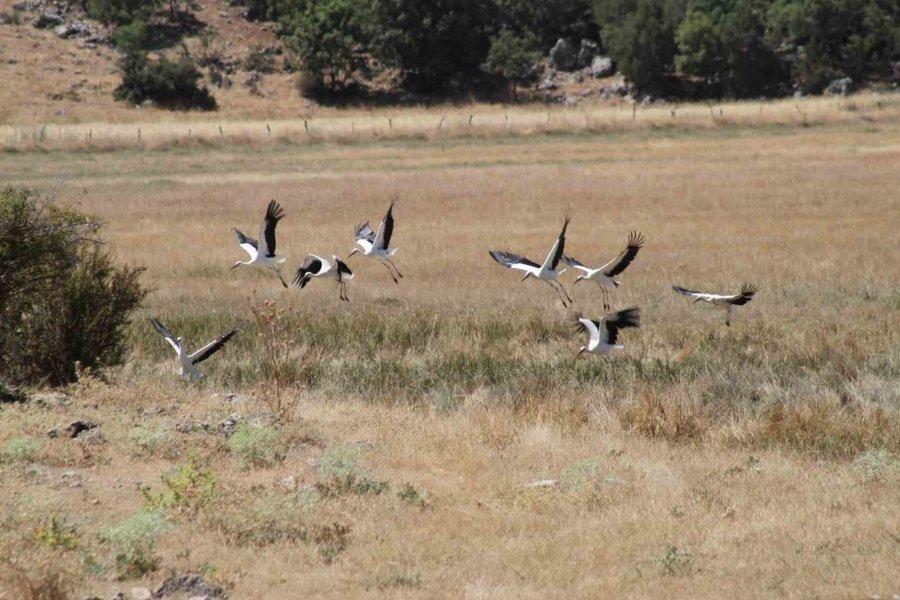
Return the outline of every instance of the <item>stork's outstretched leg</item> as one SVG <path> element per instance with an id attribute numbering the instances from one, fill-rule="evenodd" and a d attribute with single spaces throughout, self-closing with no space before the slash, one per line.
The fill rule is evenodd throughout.
<path id="1" fill-rule="evenodd" d="M 608 290 L 605 288 L 601 288 L 603 295 L 604 307 L 604 311 L 610 311 L 611 309 L 608 298 Z"/>
<path id="2" fill-rule="evenodd" d="M 382 264 L 389 272 L 391 277 L 395 284 L 398 284 L 399 282 L 392 269 L 384 262 L 379 263 Z"/>
<path id="3" fill-rule="evenodd" d="M 385 259 L 388 264 L 395 270 L 398 277 L 403 278 L 402 274 L 393 262 L 389 259 Z"/>
<path id="4" fill-rule="evenodd" d="M 566 297 L 569 302 L 569 303 L 573 303 L 573 299 L 571 297 L 568 293 L 565 287 L 561 282 L 555 281 L 555 282 L 562 290 Z"/>
<path id="5" fill-rule="evenodd" d="M 547 280 L 548 285 L 550 285 L 553 289 L 557 291 L 559 297 L 564 307 L 568 307 L 567 302 L 563 295 L 563 293 L 558 286 L 553 283 L 557 283 L 552 280 Z"/>
<path id="6" fill-rule="evenodd" d="M 282 284 L 284 288 L 288 288 L 288 284 L 286 283 L 277 267 L 268 267 L 273 271 L 274 271 L 277 276 Z"/>

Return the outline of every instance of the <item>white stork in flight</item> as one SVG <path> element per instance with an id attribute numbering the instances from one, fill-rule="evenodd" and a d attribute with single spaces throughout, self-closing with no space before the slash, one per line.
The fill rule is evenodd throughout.
<path id="1" fill-rule="evenodd" d="M 599 268 L 589 268 L 573 258 L 563 255 L 561 259 L 563 263 L 582 272 L 575 280 L 575 284 L 581 281 L 595 281 L 602 289 L 604 301 L 604 310 L 610 310 L 608 290 L 618 288 L 621 282 L 613 278 L 622 273 L 632 262 L 644 244 L 644 238 L 642 234 L 632 231 L 629 235 L 627 247 L 614 259 Z"/>
<path id="2" fill-rule="evenodd" d="M 247 237 L 238 228 L 233 228 L 237 235 L 240 247 L 248 253 L 250 260 L 245 262 L 236 261 L 231 269 L 241 266 L 253 266 L 271 269 L 275 272 L 284 287 L 288 287 L 277 267 L 285 261 L 285 257 L 280 257 L 275 254 L 276 248 L 275 230 L 278 223 L 284 216 L 284 211 L 275 200 L 271 200 L 267 208 L 264 222 L 260 229 L 259 240 Z"/>
<path id="3" fill-rule="evenodd" d="M 578 320 L 581 329 L 589 334 L 588 344 L 580 348 L 576 358 L 585 352 L 610 357 L 614 349 L 620 350 L 625 347 L 617 342 L 619 330 L 626 328 L 636 328 L 640 326 L 640 308 L 630 308 L 614 313 L 607 314 L 599 321 L 594 321 L 579 315 Z"/>
<path id="4" fill-rule="evenodd" d="M 346 292 L 346 282 L 353 278 L 353 273 L 344 261 L 333 255 L 333 262 L 316 255 L 308 255 L 294 276 L 292 284 L 303 290 L 312 277 L 325 277 L 333 279 L 339 284 L 340 294 L 340 300 L 349 302 Z"/>
<path id="5" fill-rule="evenodd" d="M 570 220 L 567 216 L 559 236 L 542 265 L 536 263 L 522 256 L 507 252 L 499 251 L 490 251 L 489 253 L 493 259 L 507 268 L 520 270 L 526 272 L 521 282 L 530 277 L 546 282 L 556 290 L 564 307 L 568 306 L 572 300 L 562 283 L 556 280 L 558 276 L 567 269 L 556 270 L 564 253 L 565 235 Z"/>
<path id="6" fill-rule="evenodd" d="M 740 293 L 731 295 L 721 295 L 689 290 L 673 284 L 673 290 L 680 294 L 694 298 L 694 303 L 702 301 L 712 304 L 719 307 L 726 308 L 726 326 L 730 326 L 730 322 L 735 306 L 741 306 L 746 304 L 751 301 L 758 290 L 757 286 L 745 283 L 742 286 Z"/>
<path id="7" fill-rule="evenodd" d="M 391 261 L 391 257 L 396 253 L 397 248 L 390 248 L 390 243 L 394 226 L 394 219 L 392 213 L 394 202 L 392 201 L 384 218 L 381 222 L 377 233 L 370 228 L 368 221 L 357 225 L 355 231 L 356 243 L 359 247 L 351 251 L 347 259 L 358 253 L 368 257 L 376 258 L 387 268 L 394 282 L 399 283 L 398 279 L 403 277 L 396 265 Z"/>
<path id="8" fill-rule="evenodd" d="M 149 320 L 153 326 L 176 351 L 179 364 L 179 375 L 187 381 L 198 382 L 203 376 L 202 371 L 195 366 L 207 359 L 219 350 L 234 336 L 239 329 L 235 328 L 191 354 L 187 353 L 183 345 L 183 338 L 174 336 L 156 317 Z"/>

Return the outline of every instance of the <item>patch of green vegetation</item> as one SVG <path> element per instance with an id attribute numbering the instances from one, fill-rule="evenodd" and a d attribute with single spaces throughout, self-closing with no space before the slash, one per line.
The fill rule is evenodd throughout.
<path id="1" fill-rule="evenodd" d="M 264 467 L 272 465 L 283 460 L 285 456 L 285 444 L 283 434 L 278 430 L 270 426 L 246 424 L 240 424 L 229 439 L 229 445 L 230 451 L 247 465 Z"/>
<path id="2" fill-rule="evenodd" d="M 861 474 L 867 481 L 880 480 L 892 473 L 900 473 L 900 459 L 885 448 L 880 448 L 866 451 L 857 456 L 853 464 L 854 469 Z"/>
<path id="3" fill-rule="evenodd" d="M 158 567 L 159 559 L 154 553 L 159 538 L 169 527 L 163 510 L 143 510 L 117 524 L 103 529 L 100 534 L 101 540 L 108 544 L 114 553 L 117 570 L 117 579 L 122 580 L 136 578 L 153 571 Z"/>
<path id="4" fill-rule="evenodd" d="M 397 495 L 399 499 L 409 504 L 417 507 L 423 509 L 427 507 L 429 503 L 427 493 L 418 491 L 412 484 L 407 483 L 398 491 Z"/>
<path id="5" fill-rule="evenodd" d="M 142 490 L 145 508 L 150 511 L 161 510 L 169 510 L 193 512 L 206 504 L 214 497 L 216 490 L 216 478 L 214 473 L 209 467 L 202 465 L 194 456 L 189 463 L 178 466 L 174 472 L 160 476 L 166 489 L 155 495 L 146 490 Z"/>
<path id="6" fill-rule="evenodd" d="M 131 441 L 136 447 L 135 454 L 139 456 L 148 455 L 154 455 L 158 453 L 168 454 L 174 452 L 174 438 L 170 432 L 162 428 L 151 428 L 143 426 L 137 426 L 130 432 L 129 437 Z"/>
<path id="7" fill-rule="evenodd" d="M 14 438 L 6 442 L 0 455 L 0 460 L 5 463 L 13 464 L 29 462 L 33 461 L 35 457 L 42 447 L 42 443 L 38 440 L 31 438 Z"/>
<path id="8" fill-rule="evenodd" d="M 42 543 L 52 548 L 61 548 L 65 550 L 74 550 L 79 546 L 80 540 L 76 527 L 67 523 L 65 519 L 61 519 L 56 515 L 52 515 L 45 526 L 38 528 L 36 535 L 37 539 Z"/>
<path id="9" fill-rule="evenodd" d="M 354 494 L 363 495 L 370 494 L 377 495 L 387 490 L 390 486 L 389 482 L 376 480 L 371 477 L 360 465 L 362 451 L 359 445 L 345 445 L 333 448 L 325 453 L 320 467 L 319 480 L 316 484 L 316 490 L 325 497 L 330 497 L 347 494 Z"/>

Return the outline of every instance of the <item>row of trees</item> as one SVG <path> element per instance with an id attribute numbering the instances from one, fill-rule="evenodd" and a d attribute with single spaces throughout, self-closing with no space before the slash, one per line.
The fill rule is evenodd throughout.
<path id="1" fill-rule="evenodd" d="M 444 90 L 462 82 L 470 83 L 486 72 L 514 81 L 528 78 L 534 64 L 559 38 L 599 40 L 622 72 L 640 91 L 659 94 L 746 97 L 779 95 L 796 89 L 815 94 L 836 78 L 849 77 L 856 81 L 900 78 L 900 3 L 894 0 L 433 0 L 246 0 L 251 16 L 279 21 L 286 46 L 300 57 L 308 71 L 325 84 L 339 88 L 351 74 L 379 67 L 396 68 L 407 88 L 427 91 Z"/>
<path id="2" fill-rule="evenodd" d="M 695 92 L 708 96 L 752 97 L 781 94 L 797 89 L 805 93 L 820 93 L 831 80 L 847 76 L 858 82 L 876 79 L 897 79 L 900 56 L 900 4 L 894 0 L 595 0 L 595 10 L 604 42 L 625 76 L 643 90 L 671 94 L 685 90 L 685 80 L 693 84 Z"/>
<path id="3" fill-rule="evenodd" d="M 444 93 L 489 85 L 503 79 L 514 84 L 535 76 L 535 65 L 559 39 L 598 41 L 631 83 L 641 92 L 666 96 L 751 97 L 779 95 L 797 90 L 817 94 L 832 80 L 847 76 L 856 81 L 900 79 L 900 2 L 892 0 L 429 0 L 241 0 L 252 18 L 278 21 L 285 47 L 302 61 L 304 69 L 322 86 L 339 90 L 359 75 L 370 78 L 377 70 L 399 74 L 398 86 L 421 92 Z M 87 0 L 88 11 L 97 18 L 122 24 L 142 20 L 165 10 L 174 18 L 191 4 L 180 0 Z"/>

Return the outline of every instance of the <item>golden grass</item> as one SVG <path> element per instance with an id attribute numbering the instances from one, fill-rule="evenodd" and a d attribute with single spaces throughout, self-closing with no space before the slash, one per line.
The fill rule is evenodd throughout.
<path id="1" fill-rule="evenodd" d="M 0 592 L 57 584 L 60 571 L 79 596 L 159 584 L 169 573 L 200 572 L 238 598 L 309 596 L 518 597 L 723 597 L 883 597 L 898 592 L 900 451 L 900 252 L 896 187 L 900 125 L 894 116 L 865 121 L 869 109 L 807 127 L 744 123 L 725 128 L 388 139 L 320 143 L 162 144 L 93 152 L 53 149 L 0 153 L 0 169 L 11 183 L 59 188 L 59 196 L 107 220 L 111 246 L 120 261 L 148 266 L 146 281 L 155 289 L 133 329 L 134 350 L 126 367 L 110 372 L 111 384 L 89 381 L 71 388 L 68 403 L 4 408 L 0 444 L 25 437 L 43 442 L 32 461 L 2 464 L 0 554 L 21 556 L 14 568 L 0 564 Z M 582 340 L 550 288 L 518 279 L 488 258 L 487 249 L 509 249 L 541 260 L 567 212 L 573 217 L 567 250 L 586 263 L 608 260 L 622 248 L 630 228 L 645 232 L 647 245 L 623 277 L 613 305 L 643 307 L 643 328 L 622 335 L 626 349 L 612 361 L 573 359 Z M 229 227 L 255 232 L 267 199 L 278 198 L 288 215 L 279 227 L 279 248 L 293 271 L 307 252 L 346 255 L 357 220 L 378 220 L 395 193 L 401 285 L 395 286 L 378 265 L 355 259 L 350 305 L 339 305 L 331 282 L 314 281 L 305 290 L 282 290 L 268 274 L 226 270 L 242 254 Z M 195 345 L 247 316 L 250 288 L 281 306 L 291 305 L 292 413 L 275 423 L 260 399 L 253 325 L 205 366 L 209 379 L 195 388 L 175 379 L 170 351 L 142 320 L 153 313 Z M 114 582 L 115 559 L 96 533 L 135 514 L 144 503 L 139 487 L 164 492 L 160 475 L 193 459 L 216 473 L 216 496 L 193 512 L 172 510 L 158 547 L 160 570 L 126 582 Z M 255 467 L 214 430 L 230 413 L 280 431 L 278 452 Z M 669 285 L 735 290 L 746 280 L 762 290 L 726 329 L 722 313 L 687 304 Z M 334 495 L 319 467 L 343 451 L 358 457 L 353 480 L 373 483 Z M 80 534 L 78 550 L 49 549 L 33 533 L 58 514 Z M 96 445 L 44 436 L 73 417 L 101 422 L 104 441 Z M 602 301 L 595 288 L 577 286 L 575 308 L 599 317 Z M 419 504 L 397 496 L 408 484 L 426 500 Z M 179 434 L 175 424 L 190 421 L 212 427 Z M 153 449 L 139 440 L 162 430 Z M 556 486 L 528 486 L 541 479 L 560 480 Z"/>

